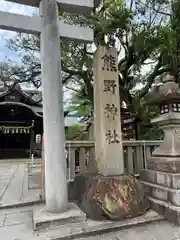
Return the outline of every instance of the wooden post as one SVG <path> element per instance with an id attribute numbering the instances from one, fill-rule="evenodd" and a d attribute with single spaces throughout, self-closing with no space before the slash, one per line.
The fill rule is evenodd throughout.
<path id="1" fill-rule="evenodd" d="M 30 136 L 31 134 L 30 139 L 30 158 L 31 158 L 34 151 L 34 120 L 32 120 L 32 127 L 30 131 Z"/>

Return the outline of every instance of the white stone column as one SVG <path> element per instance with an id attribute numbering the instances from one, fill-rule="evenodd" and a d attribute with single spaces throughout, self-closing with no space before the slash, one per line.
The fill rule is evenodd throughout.
<path id="1" fill-rule="evenodd" d="M 95 55 L 94 66 L 94 120 L 95 152 L 95 157 L 97 164 L 98 172 L 104 176 L 111 175 L 118 175 L 124 173 L 124 166 L 121 131 L 120 104 L 119 88 L 118 73 L 118 59 L 117 52 L 115 48 L 108 48 L 104 46 L 99 46 Z"/>
<path id="2" fill-rule="evenodd" d="M 60 44 L 58 22 L 58 7 L 55 0 L 43 0 L 40 4 L 41 26 L 41 62 L 43 90 L 43 109 L 44 131 L 44 144 L 45 166 L 45 180 L 46 202 L 47 211 L 53 213 L 60 213 L 66 210 L 68 202 L 67 183 L 66 173 L 67 169 L 65 157 L 65 140 L 64 121 L 63 100 L 63 96 L 61 70 L 61 65 Z"/>

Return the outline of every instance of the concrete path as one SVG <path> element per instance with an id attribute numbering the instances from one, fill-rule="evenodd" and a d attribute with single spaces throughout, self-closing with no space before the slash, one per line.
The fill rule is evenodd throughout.
<path id="1" fill-rule="evenodd" d="M 9 162 L 0 162 L 0 203 L 1 205 L 8 204 L 14 204 L 23 203 L 29 201 L 34 201 L 39 199 L 37 199 L 39 192 L 40 191 L 28 191 L 28 180 L 27 167 L 27 163 Z"/>
<path id="2" fill-rule="evenodd" d="M 41 233 L 34 233 L 32 229 L 32 207 L 25 207 L 21 208 L 0 210 L 0 239 L 7 240 L 47 240 L 54 239 L 53 234 Z M 180 227 L 174 225 L 166 221 L 162 221 L 160 222 L 152 223 L 147 225 L 139 226 L 128 229 L 115 232 L 115 231 L 110 233 L 99 236 L 80 238 L 79 237 L 75 240 L 135 240 L 180 240 Z"/>
<path id="3" fill-rule="evenodd" d="M 27 176 L 27 163 L 12 163 L 0 162 L 0 196 L 1 204 L 12 204 L 23 203 L 27 201 L 33 201 L 37 200 L 37 196 L 39 192 L 34 190 L 28 191 Z M 53 231 L 40 232 L 35 234 L 32 229 L 33 229 L 32 222 L 32 207 L 20 207 L 22 208 L 0 209 L 0 239 L 7 240 L 49 240 L 53 239 Z M 145 225 L 131 228 L 119 231 L 97 236 L 81 238 L 81 240 L 145 240 L 180 240 L 180 228 L 166 221 L 162 221 Z M 69 231 L 73 231 L 72 227 L 69 227 Z M 79 236 L 76 240 L 80 240 Z M 58 230 L 59 231 L 61 227 L 59 227 Z"/>
<path id="4" fill-rule="evenodd" d="M 32 227 L 32 207 L 25 207 L 21 208 L 17 208 L 0 210 L 0 239 L 7 240 L 36 240 L 36 237 L 33 232 Z M 38 240 L 44 239 L 40 237 L 39 236 Z"/>
<path id="5" fill-rule="evenodd" d="M 180 227 L 175 226 L 172 224 L 168 222 L 164 221 L 156 223 L 152 223 L 147 225 L 135 227 L 128 229 L 119 231 L 112 233 L 106 234 L 101 236 L 91 237 L 82 238 L 81 240 L 130 240 L 180 240 Z"/>

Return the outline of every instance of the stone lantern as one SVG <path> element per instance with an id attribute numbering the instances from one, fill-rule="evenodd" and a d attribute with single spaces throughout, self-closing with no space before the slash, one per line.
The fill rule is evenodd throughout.
<path id="1" fill-rule="evenodd" d="M 168 75 L 164 79 L 164 84 L 155 91 L 149 94 L 149 98 L 148 103 L 154 105 L 153 104 L 159 107 L 159 112 L 158 116 L 151 121 L 153 123 L 158 125 L 164 132 L 164 142 L 157 148 L 154 150 L 152 158 L 148 162 L 148 168 L 160 171 L 176 173 L 179 172 L 180 174 L 180 90 L 179 86 L 175 82 L 174 76 Z"/>
<path id="2" fill-rule="evenodd" d="M 160 213 L 165 215 L 166 218 L 180 224 L 180 90 L 179 86 L 175 82 L 175 78 L 169 74 L 165 76 L 165 77 L 162 85 L 152 92 L 148 94 L 146 99 L 148 104 L 157 106 L 159 109 L 158 115 L 151 122 L 158 125 L 160 129 L 162 129 L 164 133 L 164 140 L 159 147 L 155 149 L 150 158 L 147 162 L 147 169 L 141 171 L 140 176 L 141 180 L 147 188 L 150 202 L 152 208 Z"/>

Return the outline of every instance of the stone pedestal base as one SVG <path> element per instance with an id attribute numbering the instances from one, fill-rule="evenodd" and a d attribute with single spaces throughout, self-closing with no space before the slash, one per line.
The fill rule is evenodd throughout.
<path id="1" fill-rule="evenodd" d="M 180 157 L 168 157 L 156 156 L 158 157 L 153 156 L 148 160 L 147 167 L 149 169 L 158 171 L 162 172 L 173 173 L 180 173 Z"/>
<path id="2" fill-rule="evenodd" d="M 131 219 L 127 219 L 119 221 L 94 221 L 87 219 L 86 221 L 74 224 L 67 224 L 52 228 L 49 228 L 37 231 L 34 234 L 38 236 L 37 240 L 38 239 L 42 237 L 42 239 L 52 240 L 79 239 L 83 238 L 84 239 L 98 239 L 98 237 L 96 238 L 95 236 L 104 234 L 108 232 L 112 234 L 112 236 L 114 236 L 116 231 L 126 229 L 125 231 L 127 231 L 127 229 L 131 229 L 132 227 L 136 227 L 147 224 L 153 223 L 159 223 L 160 221 L 164 221 L 164 217 L 163 217 L 152 210 L 150 210 L 143 215 L 136 218 Z M 103 237 L 103 239 L 108 239 L 105 237 Z"/>
<path id="3" fill-rule="evenodd" d="M 63 213 L 59 214 L 52 214 L 47 212 L 45 206 L 46 205 L 42 205 L 34 206 L 33 211 L 33 218 L 34 230 L 38 230 L 56 226 L 59 226 L 67 224 L 67 225 L 70 224 L 74 223 L 83 222 L 86 220 L 86 216 L 84 212 L 80 210 L 78 206 L 77 205 L 73 203 L 69 203 L 69 205 L 67 211 Z"/>
<path id="4" fill-rule="evenodd" d="M 149 201 L 150 201 L 150 207 L 154 210 L 161 214 L 166 218 L 171 221 L 179 225 L 180 225 L 180 173 L 172 173 L 160 172 L 147 169 L 149 170 L 141 170 L 140 175 L 140 179 L 141 181 L 144 185 L 145 186 Z"/>

